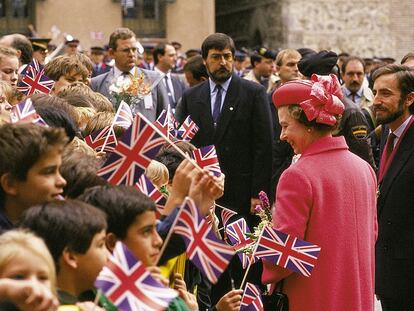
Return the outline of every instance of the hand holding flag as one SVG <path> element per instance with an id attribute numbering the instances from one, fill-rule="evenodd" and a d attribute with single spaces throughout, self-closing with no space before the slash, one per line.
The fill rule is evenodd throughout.
<path id="1" fill-rule="evenodd" d="M 143 264 L 137 260 L 124 244 L 117 242 L 113 253 L 106 265 L 100 273 L 94 285 L 101 290 L 120 310 L 129 311 L 162 311 L 166 309 L 171 301 L 177 296 L 177 292 L 171 289 L 166 287 L 158 281 L 154 279 Z"/>

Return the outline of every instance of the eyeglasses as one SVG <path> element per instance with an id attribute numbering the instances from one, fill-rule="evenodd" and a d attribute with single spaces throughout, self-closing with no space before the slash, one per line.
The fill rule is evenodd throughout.
<path id="1" fill-rule="evenodd" d="M 216 62 L 221 61 L 223 57 L 224 59 L 224 60 L 228 62 L 233 61 L 233 54 L 231 53 L 228 53 L 224 54 L 212 54 L 210 55 L 210 59 Z"/>
<path id="2" fill-rule="evenodd" d="M 124 48 L 126 49 L 118 50 L 116 51 L 121 52 L 127 54 L 131 52 L 134 54 L 137 52 L 137 48 Z"/>

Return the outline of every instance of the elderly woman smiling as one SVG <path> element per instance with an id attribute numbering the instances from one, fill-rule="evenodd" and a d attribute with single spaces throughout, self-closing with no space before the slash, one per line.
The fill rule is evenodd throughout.
<path id="1" fill-rule="evenodd" d="M 279 121 L 282 128 L 280 138 L 288 142 L 301 157 L 284 172 L 277 187 L 275 206 L 273 213 L 274 227 L 278 230 L 295 236 L 320 246 L 321 252 L 311 276 L 307 278 L 271 264 L 265 261 L 262 279 L 264 283 L 274 283 L 284 279 L 283 291 L 289 296 L 289 311 L 319 310 L 342 310 L 365 311 L 374 309 L 374 248 L 376 237 L 376 176 L 369 164 L 348 150 L 344 137 L 331 137 L 344 107 L 341 101 L 342 93 L 336 76 L 321 76 L 313 75 L 310 81 L 292 81 L 285 84 L 274 92 L 273 101 L 278 110 Z"/>

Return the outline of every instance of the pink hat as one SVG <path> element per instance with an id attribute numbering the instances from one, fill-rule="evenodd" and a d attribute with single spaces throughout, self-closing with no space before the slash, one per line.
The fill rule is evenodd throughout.
<path id="1" fill-rule="evenodd" d="M 284 84 L 275 91 L 272 97 L 273 103 L 277 108 L 283 106 L 295 104 L 300 106 L 303 110 L 306 116 L 309 121 L 316 120 L 317 123 L 332 125 L 336 124 L 336 116 L 342 114 L 345 108 L 341 100 L 343 96 L 340 84 L 336 76 L 332 74 L 328 76 L 321 76 L 313 74 L 310 80 L 300 80 L 290 81 Z"/>

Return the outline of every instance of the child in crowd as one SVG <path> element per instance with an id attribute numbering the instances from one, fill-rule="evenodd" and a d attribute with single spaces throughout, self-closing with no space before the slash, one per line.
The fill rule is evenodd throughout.
<path id="1" fill-rule="evenodd" d="M 155 278 L 167 285 L 169 283 L 161 276 L 159 268 L 156 265 L 159 257 L 162 240 L 158 233 L 156 228 L 155 205 L 149 198 L 133 187 L 108 185 L 87 189 L 84 194 L 78 198 L 103 210 L 107 214 L 108 226 L 106 241 L 108 249 L 113 250 L 117 241 L 121 241 L 129 248 L 133 255 L 145 265 Z M 199 307 L 195 304 L 195 299 L 190 293 L 182 291 L 181 296 L 188 305 L 189 310 L 195 310 Z M 174 299 L 167 310 L 187 310 L 187 306 L 181 299 Z"/>
<path id="2" fill-rule="evenodd" d="M 165 188 L 169 181 L 169 173 L 167 167 L 163 164 L 155 160 L 151 160 L 150 164 L 149 165 L 145 171 L 145 174 L 158 189 L 162 192 L 166 193 L 166 189 Z"/>
<path id="3" fill-rule="evenodd" d="M 107 260 L 108 252 L 105 245 L 106 226 L 106 218 L 104 213 L 98 209 L 83 202 L 75 200 L 67 200 L 63 201 L 55 201 L 32 207 L 23 215 L 20 226 L 29 229 L 44 239 L 52 255 L 57 271 L 57 291 L 60 304 L 75 304 L 83 299 L 84 295 L 88 295 L 90 290 L 93 290 L 95 280 Z M 101 296 L 99 303 L 108 310 L 116 310 L 105 296 Z M 94 295 L 89 299 L 94 300 Z"/>
<path id="4" fill-rule="evenodd" d="M 56 279 L 54 263 L 51 255 L 43 240 L 31 233 L 19 230 L 12 230 L 0 235 L 0 310 L 57 310 L 58 302 L 55 296 L 55 289 Z M 11 303 L 15 304 L 12 307 Z"/>
<path id="5" fill-rule="evenodd" d="M 37 125 L 27 124 L 6 124 L 0 127 L 0 231 L 11 229 L 16 223 L 23 212 L 33 205 L 51 201 L 60 197 L 66 184 L 66 182 L 59 172 L 61 161 L 62 152 L 67 141 L 66 135 L 62 129 L 42 127 Z"/>
<path id="6" fill-rule="evenodd" d="M 81 61 L 75 57 L 65 56 L 58 56 L 45 65 L 44 69 L 46 76 L 55 81 L 55 84 L 53 88 L 51 93 L 55 95 L 59 94 L 61 88 L 67 85 L 69 85 L 75 82 L 81 82 L 85 83 L 89 74 L 87 68 L 83 65 Z"/>
<path id="7" fill-rule="evenodd" d="M 10 103 L 10 99 L 12 98 L 13 90 L 11 86 L 6 82 L 4 81 L 0 81 L 0 125 L 11 122 L 10 121 L 10 115 L 11 109 L 12 107 Z"/>

